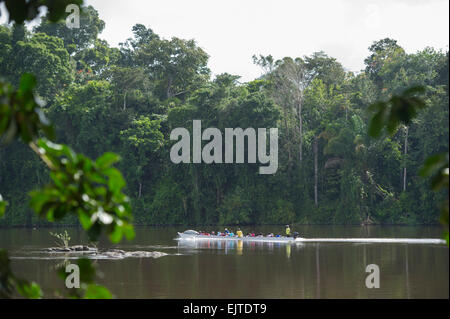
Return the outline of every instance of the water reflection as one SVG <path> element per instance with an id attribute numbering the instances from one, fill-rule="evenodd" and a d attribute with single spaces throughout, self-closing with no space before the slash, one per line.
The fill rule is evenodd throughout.
<path id="1" fill-rule="evenodd" d="M 296 249 L 304 247 L 304 243 L 288 243 L 274 242 L 254 241 L 232 240 L 209 240 L 205 239 L 201 240 L 194 240 L 185 239 L 181 240 L 178 240 L 178 249 L 180 254 L 186 254 L 195 253 L 201 250 L 207 249 L 223 251 L 224 254 L 231 254 L 244 255 L 245 251 L 253 251 L 258 250 L 273 253 L 275 249 L 280 250 L 285 249 L 285 255 L 288 260 L 291 256 L 292 246 Z"/>
<path id="2" fill-rule="evenodd" d="M 279 243 L 240 241 L 174 241 L 178 228 L 138 227 L 134 241 L 112 246 L 107 239 L 98 246 L 101 251 L 122 249 L 128 252 L 141 251 L 160 251 L 168 254 L 162 258 L 111 258 L 94 260 L 104 277 L 98 283 L 106 285 L 117 298 L 339 298 L 449 298 L 448 246 L 426 243 L 350 242 L 337 241 L 333 242 Z M 77 256 L 44 253 L 43 249 L 54 244 L 48 228 L 35 231 L 20 229 L 0 229 L 0 246 L 9 250 L 13 268 L 18 276 L 38 282 L 43 289 L 46 297 L 51 298 L 53 289 L 64 288 L 64 283 L 55 271 L 66 258 L 71 263 Z M 410 227 L 378 227 L 366 228 L 354 227 L 306 226 L 298 230 L 307 238 L 439 238 L 442 228 Z M 366 266 L 373 263 L 380 267 L 381 285 L 379 289 L 369 289 L 365 286 Z M 88 244 L 87 238 L 82 237 L 83 232 L 68 228 L 73 244 Z M 269 232 L 273 227 L 254 228 L 264 233 Z M 233 287 L 236 289 L 218 289 L 218 287 Z"/>
<path id="3" fill-rule="evenodd" d="M 243 253 L 243 241 L 238 241 L 237 244 L 237 253 L 238 255 L 242 255 Z"/>

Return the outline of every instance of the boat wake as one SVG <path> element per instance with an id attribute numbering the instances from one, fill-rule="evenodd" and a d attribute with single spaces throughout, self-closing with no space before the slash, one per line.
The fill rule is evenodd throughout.
<path id="1" fill-rule="evenodd" d="M 232 241 L 255 242 L 278 243 L 381 243 L 426 244 L 446 244 L 445 240 L 433 238 L 302 238 L 282 237 L 241 237 L 243 238 L 234 237 L 206 236 L 202 235 L 194 236 L 186 236 L 179 233 L 179 237 L 174 239 L 183 242 L 194 242 L 203 241 L 207 242 L 218 241 Z"/>
<path id="2" fill-rule="evenodd" d="M 294 241 L 305 243 L 309 242 L 314 243 L 326 242 L 327 243 L 395 243 L 418 244 L 444 244 L 447 242 L 441 239 L 423 238 L 298 238 Z"/>

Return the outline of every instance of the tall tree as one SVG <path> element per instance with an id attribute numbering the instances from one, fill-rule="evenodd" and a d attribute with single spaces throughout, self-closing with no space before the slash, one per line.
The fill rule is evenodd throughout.
<path id="1" fill-rule="evenodd" d="M 80 28 L 71 28 L 67 27 L 65 20 L 54 23 L 55 22 L 50 21 L 49 13 L 43 17 L 41 23 L 33 29 L 37 33 L 41 32 L 48 35 L 58 37 L 62 39 L 67 50 L 71 55 L 94 44 L 98 36 L 103 30 L 105 26 L 104 21 L 100 19 L 97 11 L 91 6 L 85 6 L 81 8 L 80 17 Z"/>

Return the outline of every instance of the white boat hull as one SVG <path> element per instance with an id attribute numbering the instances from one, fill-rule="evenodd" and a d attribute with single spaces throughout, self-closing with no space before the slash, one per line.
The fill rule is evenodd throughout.
<path id="1" fill-rule="evenodd" d="M 276 237 L 258 236 L 254 237 L 246 236 L 241 238 L 234 236 L 212 236 L 193 234 L 178 233 L 178 240 L 196 240 L 203 241 L 207 240 L 232 241 L 265 242 L 286 243 L 294 243 L 292 242 L 301 243 L 386 243 L 409 244 L 446 244 L 445 240 L 433 238 L 304 238 L 298 237 L 294 239 L 293 237 Z"/>
<path id="2" fill-rule="evenodd" d="M 228 236 L 202 235 L 186 234 L 178 232 L 178 240 L 214 240 L 237 241 L 242 241 L 265 242 L 290 242 L 299 241 L 304 238 L 298 238 L 294 239 L 293 237 L 277 237 L 257 236 L 253 237 L 247 236 L 242 237 L 232 236 Z"/>

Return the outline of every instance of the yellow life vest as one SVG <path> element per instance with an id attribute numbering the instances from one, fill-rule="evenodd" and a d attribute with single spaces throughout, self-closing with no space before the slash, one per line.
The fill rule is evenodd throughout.
<path id="1" fill-rule="evenodd" d="M 237 236 L 241 238 L 243 237 L 243 234 L 241 230 L 240 230 L 236 232 Z"/>
<path id="2" fill-rule="evenodd" d="M 286 235 L 290 235 L 290 228 L 288 228 L 290 227 L 286 228 Z"/>

